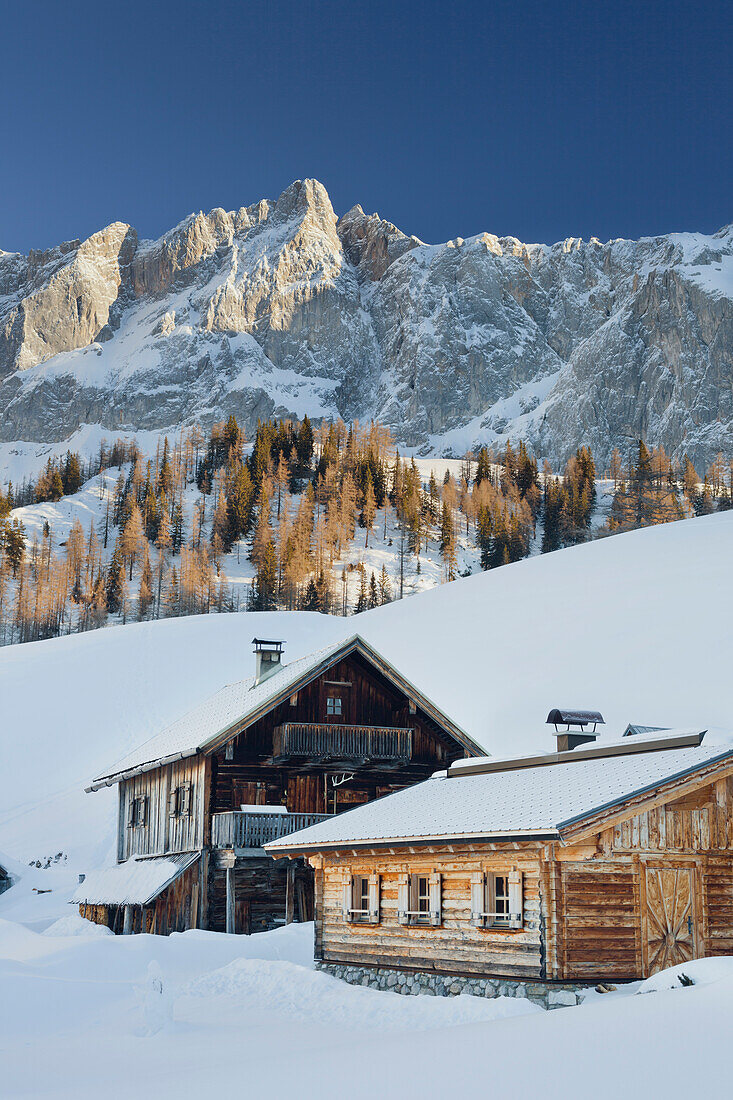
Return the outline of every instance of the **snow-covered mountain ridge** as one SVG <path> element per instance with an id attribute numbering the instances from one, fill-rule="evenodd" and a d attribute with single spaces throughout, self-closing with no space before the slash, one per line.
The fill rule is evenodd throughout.
<path id="1" fill-rule="evenodd" d="M 0 252 L 0 441 L 60 441 L 86 423 L 112 431 L 165 429 L 196 421 L 207 424 L 233 412 L 248 428 L 267 415 L 376 417 L 393 428 L 399 443 L 426 451 L 460 454 L 477 442 L 522 435 L 556 464 L 582 443 L 589 443 L 602 464 L 615 444 L 624 452 L 639 435 L 703 466 L 720 450 L 733 452 L 733 225 L 709 236 L 689 232 L 631 241 L 568 240 L 549 247 L 484 234 L 431 247 L 357 206 L 338 219 L 322 184 L 307 180 L 294 182 L 275 201 L 190 216 L 156 242 L 140 241 L 132 227 L 117 222 L 89 238 L 25 256 Z"/>

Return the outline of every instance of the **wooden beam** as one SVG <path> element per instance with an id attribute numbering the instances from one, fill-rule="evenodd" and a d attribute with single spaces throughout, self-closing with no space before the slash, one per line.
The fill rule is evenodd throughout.
<path id="1" fill-rule="evenodd" d="M 226 872 L 226 932 L 232 935 L 235 931 L 235 891 L 234 872 L 233 867 L 227 867 Z"/>
<path id="2" fill-rule="evenodd" d="M 286 894 L 285 917 L 285 923 L 289 924 L 293 922 L 294 916 L 295 874 L 296 868 L 296 863 L 292 860 L 288 862 L 286 876 Z"/>

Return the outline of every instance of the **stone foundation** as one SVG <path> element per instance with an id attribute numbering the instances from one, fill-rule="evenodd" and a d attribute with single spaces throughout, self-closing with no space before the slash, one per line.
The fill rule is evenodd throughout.
<path id="1" fill-rule="evenodd" d="M 316 962 L 316 967 L 348 983 L 408 995 L 452 996 L 464 993 L 482 997 L 524 997 L 543 1008 L 552 1009 L 579 1004 L 582 992 L 589 986 L 570 983 L 555 983 L 532 981 L 518 981 L 501 978 L 484 978 L 455 976 L 423 972 L 410 972 L 381 968 L 372 968 L 325 962 Z"/>

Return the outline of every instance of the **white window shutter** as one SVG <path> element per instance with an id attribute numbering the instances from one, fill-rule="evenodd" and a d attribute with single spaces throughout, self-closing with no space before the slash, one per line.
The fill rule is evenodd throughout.
<path id="1" fill-rule="evenodd" d="M 191 784 L 187 784 L 182 787 L 181 794 L 181 814 L 185 816 L 190 815 L 191 809 Z"/>
<path id="2" fill-rule="evenodd" d="M 169 796 L 169 817 L 173 818 L 177 816 L 178 800 L 178 788 L 171 788 Z"/>
<path id="3" fill-rule="evenodd" d="M 398 875 L 398 923 L 405 925 L 409 923 L 409 917 L 408 913 L 410 906 L 410 877 L 407 873 Z"/>
<path id="4" fill-rule="evenodd" d="M 508 876 L 509 894 L 510 922 L 510 927 L 521 928 L 523 923 L 523 874 L 519 871 L 511 871 Z"/>
<path id="5" fill-rule="evenodd" d="M 439 926 L 442 922 L 442 875 L 438 872 L 434 872 L 430 874 L 429 887 L 430 919 L 430 924 L 434 926 Z"/>
<path id="6" fill-rule="evenodd" d="M 131 790 L 126 793 L 128 797 L 127 816 L 127 827 L 132 829 L 135 825 L 136 811 L 136 800 L 133 796 Z"/>
<path id="7" fill-rule="evenodd" d="M 379 923 L 380 919 L 380 877 L 377 873 L 369 876 L 368 892 L 369 900 L 369 911 L 368 918 L 370 923 Z"/>
<path id="8" fill-rule="evenodd" d="M 342 905 L 343 917 L 345 921 L 351 921 L 353 918 L 352 907 L 353 909 L 353 876 L 348 876 L 343 883 L 343 896 Z"/>
<path id="9" fill-rule="evenodd" d="M 471 924 L 476 927 L 483 927 L 485 923 L 484 910 L 485 912 L 485 878 L 484 873 L 479 871 L 471 873 Z"/>
<path id="10" fill-rule="evenodd" d="M 139 800 L 140 806 L 138 817 L 138 823 L 144 827 L 147 823 L 148 796 L 144 796 Z"/>

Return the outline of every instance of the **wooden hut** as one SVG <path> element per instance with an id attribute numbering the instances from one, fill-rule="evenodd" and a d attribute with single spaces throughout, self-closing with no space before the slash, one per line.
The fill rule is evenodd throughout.
<path id="1" fill-rule="evenodd" d="M 400 990 L 423 985 L 434 992 L 523 992 L 543 1003 L 574 1003 L 576 989 L 585 984 L 625 982 L 700 956 L 733 953 L 733 747 L 704 744 L 704 731 L 664 731 L 530 757 L 460 761 L 427 782 L 266 845 L 273 856 L 307 857 L 316 872 L 316 959 L 319 966 L 347 979 Z"/>
<path id="2" fill-rule="evenodd" d="M 223 689 L 94 780 L 89 791 L 116 784 L 119 788 L 117 866 L 85 877 L 73 896 L 83 914 L 118 931 L 171 931 L 194 927 L 242 933 L 263 930 L 292 919 L 313 919 L 313 873 L 307 862 L 278 863 L 263 850 L 266 842 L 415 783 L 459 758 L 482 752 L 477 744 L 358 635 L 286 665 L 282 661 L 283 642 L 255 639 L 255 676 Z"/>

